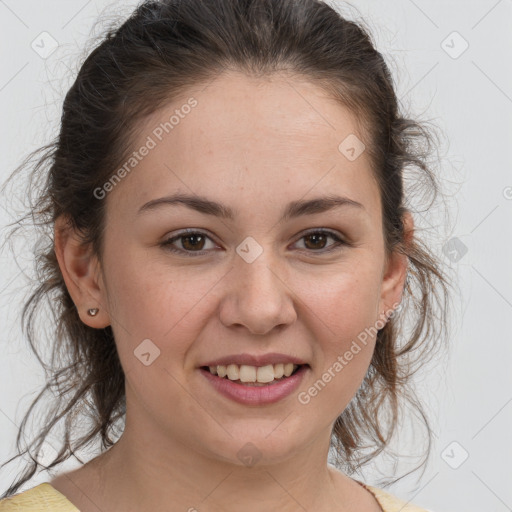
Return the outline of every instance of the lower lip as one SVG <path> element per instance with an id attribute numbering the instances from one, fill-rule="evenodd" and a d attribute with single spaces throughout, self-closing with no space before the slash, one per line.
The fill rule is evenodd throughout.
<path id="1" fill-rule="evenodd" d="M 200 368 L 201 372 L 217 391 L 223 395 L 239 403 L 246 405 L 262 405 L 271 404 L 279 401 L 293 393 L 299 386 L 308 368 L 306 365 L 302 365 L 294 374 L 289 377 L 274 383 L 263 386 L 255 386 L 240 384 L 225 378 L 221 378 L 213 374 L 208 370 Z"/>

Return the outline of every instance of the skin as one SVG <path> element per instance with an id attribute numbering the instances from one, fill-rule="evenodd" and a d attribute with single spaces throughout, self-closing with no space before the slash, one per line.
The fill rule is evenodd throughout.
<path id="1" fill-rule="evenodd" d="M 367 152 L 350 162 L 337 148 L 350 133 L 369 144 L 350 111 L 331 99 L 316 84 L 282 75 L 257 79 L 229 71 L 205 87 L 194 88 L 145 120 L 133 150 L 141 147 L 154 128 L 193 96 L 199 103 L 107 196 L 105 247 L 101 264 L 88 247 L 82 247 L 76 234 L 60 218 L 55 225 L 55 249 L 66 284 L 83 322 L 94 329 L 112 325 L 126 380 L 127 415 L 124 433 L 114 447 L 79 469 L 59 476 L 50 482 L 82 511 L 194 510 L 209 511 L 303 510 L 377 511 L 381 509 L 368 491 L 327 463 L 331 428 L 359 387 L 368 369 L 376 340 L 370 336 L 366 345 L 308 404 L 301 404 L 296 395 L 312 386 L 360 334 L 400 302 L 406 276 L 407 258 L 395 253 L 386 259 L 379 192 Z M 249 407 L 232 401 L 215 391 L 196 367 L 212 359 L 241 352 L 256 354 L 279 352 L 302 358 L 310 365 L 298 391 L 275 404 Z M 139 208 L 148 201 L 178 192 L 203 196 L 236 210 L 234 220 L 222 219 L 181 206 L 164 206 L 138 215 Z M 348 206 L 278 222 L 288 202 L 331 195 L 345 196 L 362 204 L 363 208 Z M 177 239 L 172 246 L 189 252 L 205 250 L 207 254 L 189 257 L 172 253 L 160 244 L 186 228 L 198 229 L 207 236 L 196 250 L 188 238 Z M 160 350 L 159 356 L 147 367 L 133 353 L 143 339 L 150 339 Z M 264 251 L 253 263 L 247 263 L 235 250 L 250 235 Z M 326 252 L 337 244 L 331 237 L 316 243 L 303 232 L 313 228 L 330 230 L 351 244 Z M 236 455 L 248 441 L 256 446 L 261 459 L 249 468 Z M 96 317 L 86 315 L 90 307 L 100 308 Z M 412 234 L 412 217 L 406 216 L 407 231 Z"/>

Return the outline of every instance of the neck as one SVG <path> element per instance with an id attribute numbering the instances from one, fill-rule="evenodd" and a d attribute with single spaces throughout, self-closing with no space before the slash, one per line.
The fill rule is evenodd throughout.
<path id="1" fill-rule="evenodd" d="M 104 458 L 101 465 L 99 483 L 105 491 L 102 501 L 106 510 L 169 510 L 169 503 L 176 510 L 195 512 L 200 511 L 234 511 L 243 510 L 248 512 L 278 509 L 283 512 L 302 510 L 326 511 L 335 509 L 343 511 L 344 491 L 348 495 L 354 482 L 327 465 L 330 429 L 326 430 L 323 436 L 285 460 L 273 463 L 256 463 L 251 466 L 221 460 L 212 455 L 195 452 L 192 447 L 170 440 L 168 436 L 157 439 L 127 423 L 124 433 L 116 445 L 98 459 Z"/>

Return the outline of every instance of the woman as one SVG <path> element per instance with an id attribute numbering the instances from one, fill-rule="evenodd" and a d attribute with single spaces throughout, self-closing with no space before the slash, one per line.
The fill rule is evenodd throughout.
<path id="1" fill-rule="evenodd" d="M 143 3 L 119 29 L 110 31 L 86 60 L 65 99 L 60 135 L 37 165 L 50 164 L 47 185 L 35 208 L 55 235 L 44 256 L 42 282 L 26 306 L 25 314 L 47 295 L 58 297 L 57 341 L 64 343 L 67 358 L 48 385 L 59 397 L 34 445 L 40 450 L 50 430 L 62 420 L 71 436 L 81 413 L 90 423 L 78 441 L 67 437 L 51 468 L 100 435 L 103 453 L 81 467 L 13 496 L 33 474 L 38 462 L 4 493 L 0 510 L 73 510 L 88 511 L 202 510 L 417 511 L 421 509 L 349 476 L 388 445 L 396 426 L 400 404 L 408 397 L 412 355 L 423 358 L 437 339 L 434 308 L 448 284 L 436 261 L 414 233 L 414 219 L 404 196 L 403 173 L 406 166 L 416 167 L 435 190 L 436 181 L 415 143 L 429 134 L 417 123 L 401 116 L 388 68 L 365 31 L 319 0 L 165 0 Z M 399 342 L 403 314 L 417 315 L 405 344 Z M 338 455 L 338 467 L 327 463 L 329 448 Z M 122 436 L 114 435 L 121 421 Z"/>

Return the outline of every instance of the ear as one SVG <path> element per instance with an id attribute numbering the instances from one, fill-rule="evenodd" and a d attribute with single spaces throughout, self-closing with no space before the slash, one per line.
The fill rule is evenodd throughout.
<path id="1" fill-rule="evenodd" d="M 84 324 L 94 328 L 104 328 L 111 324 L 107 308 L 106 292 L 101 277 L 101 271 L 98 259 L 92 252 L 90 245 L 85 245 L 65 215 L 60 217 L 55 221 L 54 232 L 54 250 L 68 291 L 78 311 L 80 318 Z M 88 309 L 99 308 L 98 313 L 94 316 L 88 315 Z"/>
<path id="2" fill-rule="evenodd" d="M 406 255 L 397 252 L 393 252 L 390 256 L 384 269 L 379 308 L 382 316 L 389 317 L 398 306 L 401 301 L 407 275 L 409 259 Z M 403 215 L 405 245 L 409 247 L 413 239 L 414 231 L 414 221 L 411 213 L 408 211 Z"/>

